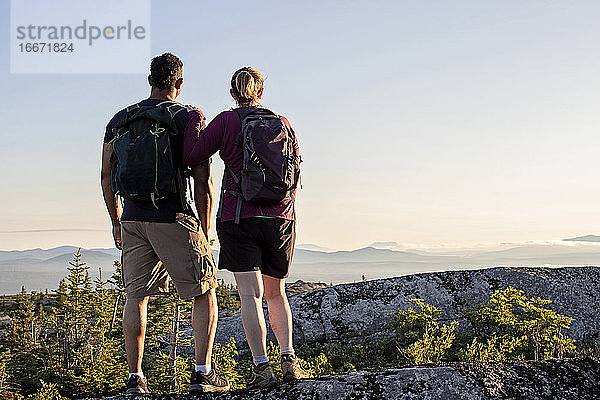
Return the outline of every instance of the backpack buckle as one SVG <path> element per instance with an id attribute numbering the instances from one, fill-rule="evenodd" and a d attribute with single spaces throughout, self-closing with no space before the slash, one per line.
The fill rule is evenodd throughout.
<path id="1" fill-rule="evenodd" d="M 161 127 L 158 126 L 158 124 L 155 124 L 155 128 L 154 132 L 151 128 L 150 133 L 151 134 L 158 137 L 161 133 L 165 132 L 165 129 Z"/>

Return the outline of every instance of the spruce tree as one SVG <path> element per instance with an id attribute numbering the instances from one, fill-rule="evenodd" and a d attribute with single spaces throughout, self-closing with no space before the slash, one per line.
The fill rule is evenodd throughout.
<path id="1" fill-rule="evenodd" d="M 30 295 L 23 286 L 20 293 L 16 297 L 16 301 L 11 314 L 11 329 L 7 338 L 13 348 L 19 349 L 20 351 L 32 349 L 34 339 L 32 333 L 32 326 L 35 321 L 35 306 Z"/>

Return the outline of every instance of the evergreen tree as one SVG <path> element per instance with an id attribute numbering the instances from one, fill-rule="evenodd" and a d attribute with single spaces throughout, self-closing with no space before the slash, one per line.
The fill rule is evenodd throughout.
<path id="1" fill-rule="evenodd" d="M 89 268 L 86 263 L 82 261 L 81 257 L 80 248 L 73 256 L 73 260 L 69 262 L 70 266 L 67 268 L 70 272 L 66 279 L 66 287 L 67 293 L 64 303 L 59 309 L 62 320 L 59 327 L 59 331 L 62 341 L 63 348 L 61 364 L 64 369 L 71 370 L 75 367 L 77 362 L 74 353 L 80 350 L 84 337 L 83 332 L 93 314 L 93 307 L 91 303 L 91 284 L 89 274 Z"/>
<path id="2" fill-rule="evenodd" d="M 126 365 L 124 353 L 121 344 L 122 339 L 110 337 L 110 327 L 112 316 L 112 306 L 115 295 L 107 287 L 107 282 L 102 279 L 102 270 L 95 282 L 95 288 L 89 295 L 88 301 L 93 307 L 86 329 L 83 333 L 85 337 L 83 343 L 76 355 L 81 372 L 74 379 L 76 385 L 81 393 L 93 395 L 110 393 L 118 389 L 126 376 Z"/>
<path id="3" fill-rule="evenodd" d="M 9 396 L 14 394 L 12 391 L 11 385 L 9 384 L 8 367 L 9 362 L 11 358 L 11 354 L 10 350 L 6 349 L 0 349 L 0 398 L 8 398 Z"/>
<path id="4" fill-rule="evenodd" d="M 237 288 L 233 285 L 228 285 L 223 282 L 225 281 L 221 279 L 218 283 L 216 290 L 216 294 L 218 306 L 219 311 L 230 310 L 236 310 L 242 306 L 238 297 L 230 294 L 230 292 L 235 291 L 237 292 Z"/>
<path id="5" fill-rule="evenodd" d="M 38 321 L 36 317 L 36 308 L 31 295 L 22 287 L 21 291 L 16 297 L 15 301 L 10 310 L 11 323 L 9 331 L 5 338 L 4 343 L 12 352 L 5 361 L 5 375 L 4 379 L 10 387 L 23 390 L 27 393 L 34 391 L 39 385 L 39 380 L 44 367 L 44 354 L 38 347 L 35 342 L 39 330 L 37 325 Z"/>
<path id="6" fill-rule="evenodd" d="M 67 292 L 67 288 L 66 279 L 62 278 L 59 284 L 58 289 L 53 291 L 56 295 L 56 300 L 58 304 L 59 308 L 63 306 L 66 299 Z"/>
<path id="7" fill-rule="evenodd" d="M 169 286 L 169 293 L 151 298 L 149 304 L 147 335 L 146 334 L 147 350 L 145 354 L 143 368 L 145 373 L 154 384 L 154 389 L 158 393 L 186 393 L 190 375 L 189 368 L 191 361 L 189 357 L 182 355 L 180 349 L 184 346 L 191 346 L 191 338 L 184 338 L 181 334 L 181 326 L 191 326 L 191 301 L 181 301 L 173 285 L 170 281 Z"/>
<path id="8" fill-rule="evenodd" d="M 79 249 L 70 264 L 68 277 L 61 282 L 57 291 L 56 313 L 52 319 L 53 323 L 52 330 L 56 333 L 46 340 L 51 353 L 50 372 L 45 380 L 50 383 L 57 383 L 62 394 L 69 395 L 103 395 L 115 392 L 122 384 L 126 376 L 126 365 L 124 353 L 121 344 L 123 338 L 111 337 L 109 331 L 112 315 L 112 306 L 116 293 L 107 287 L 107 283 L 102 279 L 102 275 L 92 284 L 89 274 L 89 268 L 83 260 Z"/>
<path id="9" fill-rule="evenodd" d="M 35 329 L 31 329 L 35 322 L 35 307 L 30 294 L 29 295 L 23 286 L 21 291 L 16 297 L 16 301 L 10 316 L 12 320 L 11 323 L 11 328 L 7 340 L 13 348 L 20 350 L 28 350 L 32 348 L 34 340 L 32 333 Z"/>
<path id="10" fill-rule="evenodd" d="M 112 291 L 114 295 L 111 318 L 109 329 L 109 335 L 122 337 L 122 326 L 117 323 L 117 319 L 123 312 L 124 303 L 126 298 L 122 274 L 122 262 L 114 260 L 114 271 L 111 277 L 107 282 L 112 286 Z"/>

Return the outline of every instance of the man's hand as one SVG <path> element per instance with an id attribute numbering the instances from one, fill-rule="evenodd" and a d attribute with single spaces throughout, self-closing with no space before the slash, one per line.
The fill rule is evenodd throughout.
<path id="1" fill-rule="evenodd" d="M 122 227 L 120 223 L 116 225 L 113 225 L 113 236 L 115 245 L 117 249 L 122 250 L 121 228 Z"/>

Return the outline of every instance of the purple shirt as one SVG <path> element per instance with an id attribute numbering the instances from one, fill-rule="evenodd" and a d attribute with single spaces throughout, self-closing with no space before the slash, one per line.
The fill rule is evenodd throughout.
<path id="1" fill-rule="evenodd" d="M 241 129 L 241 121 L 236 111 L 224 111 L 215 117 L 206 128 L 199 133 L 195 125 L 202 125 L 200 119 L 193 121 L 194 115 L 190 113 L 190 120 L 185 130 L 183 160 L 184 164 L 193 166 L 205 161 L 218 151 L 221 158 L 229 169 L 239 177 L 243 161 L 243 154 L 241 146 L 236 145 Z M 281 218 L 289 220 L 295 220 L 295 211 L 293 199 L 288 199 L 277 205 L 267 206 L 255 204 L 247 201 L 242 201 L 240 218 L 246 218 L 260 216 Z M 224 194 L 220 221 L 229 221 L 235 219 L 237 197 L 229 193 Z M 289 129 L 293 137 L 295 154 L 299 156 L 299 149 L 296 136 L 289 122 L 285 117 L 281 117 L 282 121 Z M 229 173 L 224 187 L 228 190 L 237 190 L 237 185 Z"/>

